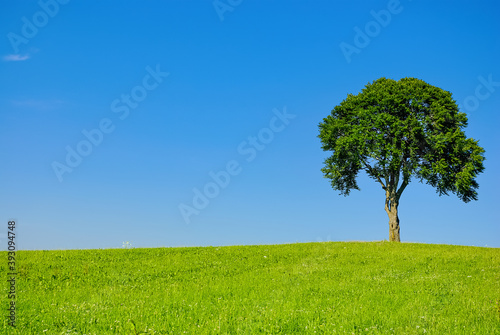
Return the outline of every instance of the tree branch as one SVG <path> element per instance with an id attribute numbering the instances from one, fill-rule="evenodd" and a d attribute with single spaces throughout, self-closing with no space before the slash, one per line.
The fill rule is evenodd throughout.
<path id="1" fill-rule="evenodd" d="M 402 170 L 403 177 L 403 181 L 401 185 L 397 191 L 396 194 L 397 199 L 399 200 L 399 197 L 400 199 L 402 193 L 410 181 L 410 175 L 407 173 L 405 173 L 405 167 L 407 163 L 407 161 L 408 160 L 404 159 L 401 164 L 401 167 L 403 167 L 403 172 Z"/>
<path id="2" fill-rule="evenodd" d="M 366 163 L 364 159 L 361 158 L 361 160 L 364 164 L 367 169 L 372 176 L 377 179 L 377 181 L 381 184 L 383 189 L 386 190 L 386 185 L 384 185 L 384 184 L 378 175 L 374 172 L 372 167 L 367 163 Z"/>
<path id="3" fill-rule="evenodd" d="M 400 171 L 400 167 L 398 171 L 394 173 L 394 190 L 398 190 L 397 189 L 399 183 Z"/>
<path id="4" fill-rule="evenodd" d="M 386 195 L 385 206 L 385 210 L 387 214 L 389 214 L 391 209 L 390 197 L 389 192 L 390 191 L 386 190 Z"/>
<path id="5" fill-rule="evenodd" d="M 397 191 L 396 196 L 398 200 L 400 198 L 402 193 L 406 187 L 409 183 L 409 178 L 404 177 L 403 183 L 402 183 L 400 187 Z"/>

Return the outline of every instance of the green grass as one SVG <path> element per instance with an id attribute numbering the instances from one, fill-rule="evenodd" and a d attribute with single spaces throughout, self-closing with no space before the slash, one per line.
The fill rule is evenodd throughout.
<path id="1" fill-rule="evenodd" d="M 335 242 L 258 246 L 51 251 L 18 251 L 17 316 L 17 331 L 7 325 L 7 283 L 3 281 L 5 289 L 0 300 L 3 312 L 0 333 L 11 334 L 177 334 L 477 334 L 500 334 L 500 249 L 456 246 L 377 242 L 368 243 Z M 2 252 L 1 274 L 7 273 L 6 252 Z"/>

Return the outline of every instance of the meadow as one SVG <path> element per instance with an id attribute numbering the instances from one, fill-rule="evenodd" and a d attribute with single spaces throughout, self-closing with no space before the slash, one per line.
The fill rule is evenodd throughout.
<path id="1" fill-rule="evenodd" d="M 272 334 L 500 334 L 500 249 L 459 246 L 379 242 L 326 242 L 251 246 L 117 249 L 49 251 L 19 251 L 17 259 L 17 326 L 15 330 L 7 324 L 8 288 L 5 279 L 1 303 L 3 313 L 0 334 Z M 2 274 L 7 274 L 7 254 L 2 251 L 0 269 Z"/>

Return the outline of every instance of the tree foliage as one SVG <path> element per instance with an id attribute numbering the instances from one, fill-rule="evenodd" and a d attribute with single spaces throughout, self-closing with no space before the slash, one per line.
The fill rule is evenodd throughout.
<path id="1" fill-rule="evenodd" d="M 357 95 L 349 94 L 319 125 L 322 149 L 333 153 L 326 159 L 323 171 L 325 177 L 331 179 L 332 188 L 347 196 L 352 189 L 359 190 L 356 178 L 360 170 L 364 170 L 369 176 L 381 184 L 387 194 L 392 196 L 397 202 L 405 188 L 413 178 L 433 186 L 440 195 L 454 193 L 463 201 L 477 200 L 477 184 L 475 177 L 483 171 L 484 149 L 479 146 L 477 141 L 471 138 L 467 138 L 464 132 L 468 121 L 465 113 L 459 111 L 451 93 L 415 78 L 404 78 L 397 81 L 391 79 L 381 78 L 369 84 Z"/>

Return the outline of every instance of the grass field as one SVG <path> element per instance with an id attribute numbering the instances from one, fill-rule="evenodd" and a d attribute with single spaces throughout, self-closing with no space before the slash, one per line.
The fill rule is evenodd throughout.
<path id="1" fill-rule="evenodd" d="M 347 242 L 330 242 L 280 245 L 216 247 L 50 251 L 18 251 L 17 306 L 17 331 L 7 325 L 8 290 L 6 280 L 1 300 L 2 314 L 1 334 L 330 334 L 500 334 L 500 249 L 455 246 L 378 242 L 363 243 Z M 2 252 L 1 274 L 7 273 L 6 252 Z"/>

